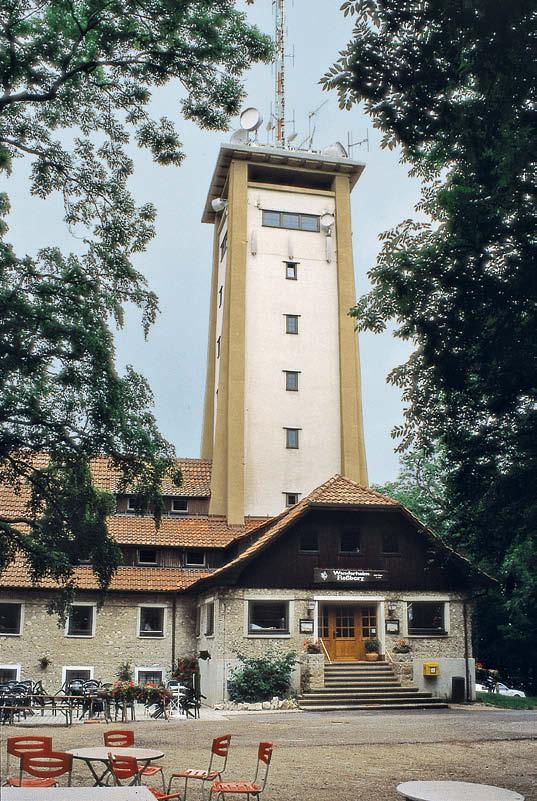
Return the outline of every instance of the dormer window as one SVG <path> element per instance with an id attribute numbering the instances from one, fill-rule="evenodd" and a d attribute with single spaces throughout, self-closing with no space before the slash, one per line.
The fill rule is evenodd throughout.
<path id="1" fill-rule="evenodd" d="M 157 550 L 153 548 L 139 548 L 138 551 L 138 564 L 143 565 L 157 565 Z"/>
<path id="2" fill-rule="evenodd" d="M 206 558 L 205 551 L 200 549 L 186 550 L 185 562 L 185 566 L 190 567 L 201 567 L 205 566 L 206 562 Z"/>
<path id="3" fill-rule="evenodd" d="M 137 508 L 136 505 L 136 501 L 134 497 L 133 496 L 129 496 L 127 500 L 127 510 L 130 512 L 136 512 Z"/>
<path id="4" fill-rule="evenodd" d="M 171 514 L 188 514 L 188 498 L 172 498 L 171 507 Z"/>

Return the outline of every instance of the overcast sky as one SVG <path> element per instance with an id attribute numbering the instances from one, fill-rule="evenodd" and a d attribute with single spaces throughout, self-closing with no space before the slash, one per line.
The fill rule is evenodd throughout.
<path id="1" fill-rule="evenodd" d="M 229 140 L 229 134 L 203 132 L 180 117 L 180 87 L 169 86 L 154 95 L 153 108 L 155 116 L 167 115 L 176 121 L 187 156 L 181 168 L 155 166 L 146 154 L 133 151 L 136 172 L 130 185 L 138 202 L 152 201 L 158 209 L 157 236 L 137 263 L 160 298 L 161 313 L 146 342 L 142 336 L 139 315 L 128 313 L 125 328 L 117 336 L 117 361 L 119 369 L 130 363 L 148 378 L 155 396 L 155 412 L 163 434 L 174 444 L 179 456 L 198 456 L 203 405 L 211 265 L 212 227 L 199 222 L 220 142 Z M 321 148 L 339 139 L 346 144 L 348 130 L 359 140 L 369 131 L 370 149 L 356 148 L 352 156 L 365 162 L 366 168 L 352 195 L 354 255 L 358 295 L 367 291 L 367 271 L 374 263 L 379 248 L 378 235 L 411 214 L 420 188 L 399 163 L 397 153 L 379 149 L 379 136 L 360 109 L 339 112 L 336 95 L 323 93 L 317 82 L 351 37 L 352 21 L 341 14 L 338 0 L 288 0 L 288 50 L 294 49 L 295 59 L 287 64 L 287 117 L 295 116 L 299 143 L 308 131 L 308 113 L 329 100 L 317 116 L 314 147 Z M 398 464 L 389 430 L 402 418 L 399 393 L 385 382 L 389 370 L 406 359 L 409 347 L 389 335 L 360 335 L 367 457 L 371 482 L 380 483 L 396 477 Z M 42 201 L 28 197 L 28 165 L 18 162 L 7 186 L 12 198 L 11 238 L 19 255 L 23 252 L 33 253 L 41 246 L 56 244 L 66 251 L 78 247 L 62 223 L 62 207 L 57 197 Z M 246 104 L 258 107 L 267 119 L 273 95 L 273 72 L 270 65 L 255 67 L 245 76 Z M 262 30 L 273 33 L 272 0 L 257 0 L 253 6 L 238 3 Z"/>

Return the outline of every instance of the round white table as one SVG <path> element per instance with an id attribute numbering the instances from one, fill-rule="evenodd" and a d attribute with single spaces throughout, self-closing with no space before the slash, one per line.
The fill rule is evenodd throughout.
<path id="1" fill-rule="evenodd" d="M 94 786 L 102 786 L 105 784 L 104 779 L 108 776 L 110 769 L 108 762 L 108 756 L 110 752 L 115 756 L 130 756 L 135 758 L 137 762 L 145 768 L 154 760 L 160 759 L 164 756 L 164 752 L 151 749 L 132 747 L 117 748 L 105 747 L 83 747 L 85 748 L 71 749 L 68 751 L 73 757 L 86 763 L 95 780 Z M 99 773 L 95 770 L 93 763 L 102 763 L 106 766 L 103 772 Z"/>
<path id="2" fill-rule="evenodd" d="M 524 801 L 524 797 L 517 792 L 502 788 L 488 785 L 454 781 L 410 781 L 398 785 L 396 789 L 399 794 L 410 801 Z"/>

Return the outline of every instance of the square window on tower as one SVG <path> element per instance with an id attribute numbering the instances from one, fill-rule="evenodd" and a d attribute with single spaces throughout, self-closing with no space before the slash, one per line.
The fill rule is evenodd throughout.
<path id="1" fill-rule="evenodd" d="M 292 428 L 285 428 L 286 436 L 286 448 L 291 449 L 299 449 L 299 433 L 300 429 Z"/>
<path id="2" fill-rule="evenodd" d="M 297 274 L 298 262 L 289 261 L 285 261 L 285 275 L 287 280 L 297 280 Z"/>
<path id="3" fill-rule="evenodd" d="M 298 326 L 299 316 L 297 315 L 285 314 L 286 326 L 286 334 L 298 334 Z"/>
<path id="4" fill-rule="evenodd" d="M 285 387 L 287 391 L 298 391 L 298 387 L 299 373 L 298 371 L 284 371 L 285 377 L 285 381 L 286 385 Z"/>

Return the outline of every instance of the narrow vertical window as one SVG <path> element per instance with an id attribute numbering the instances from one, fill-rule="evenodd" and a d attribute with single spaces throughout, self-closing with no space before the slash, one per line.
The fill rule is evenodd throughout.
<path id="1" fill-rule="evenodd" d="M 298 391 L 298 385 L 299 371 L 284 371 L 285 377 L 285 387 L 287 391 Z"/>
<path id="2" fill-rule="evenodd" d="M 222 305 L 223 297 L 223 286 L 220 286 L 219 291 L 219 307 L 223 306 Z"/>
<path id="3" fill-rule="evenodd" d="M 299 449 L 299 429 L 293 428 L 285 428 L 286 436 L 286 448 L 291 449 Z"/>
<path id="4" fill-rule="evenodd" d="M 221 338 L 220 335 L 217 339 L 217 358 L 221 357 L 220 356 L 221 348 Z"/>
<path id="5" fill-rule="evenodd" d="M 297 315 L 285 314 L 286 326 L 286 334 L 298 334 L 298 324 L 299 316 Z"/>
<path id="6" fill-rule="evenodd" d="M 286 279 L 291 280 L 297 280 L 297 274 L 298 262 L 285 261 L 285 269 Z"/>
<path id="7" fill-rule="evenodd" d="M 220 244 L 220 261 L 222 261 L 227 250 L 227 230 L 223 237 Z"/>

